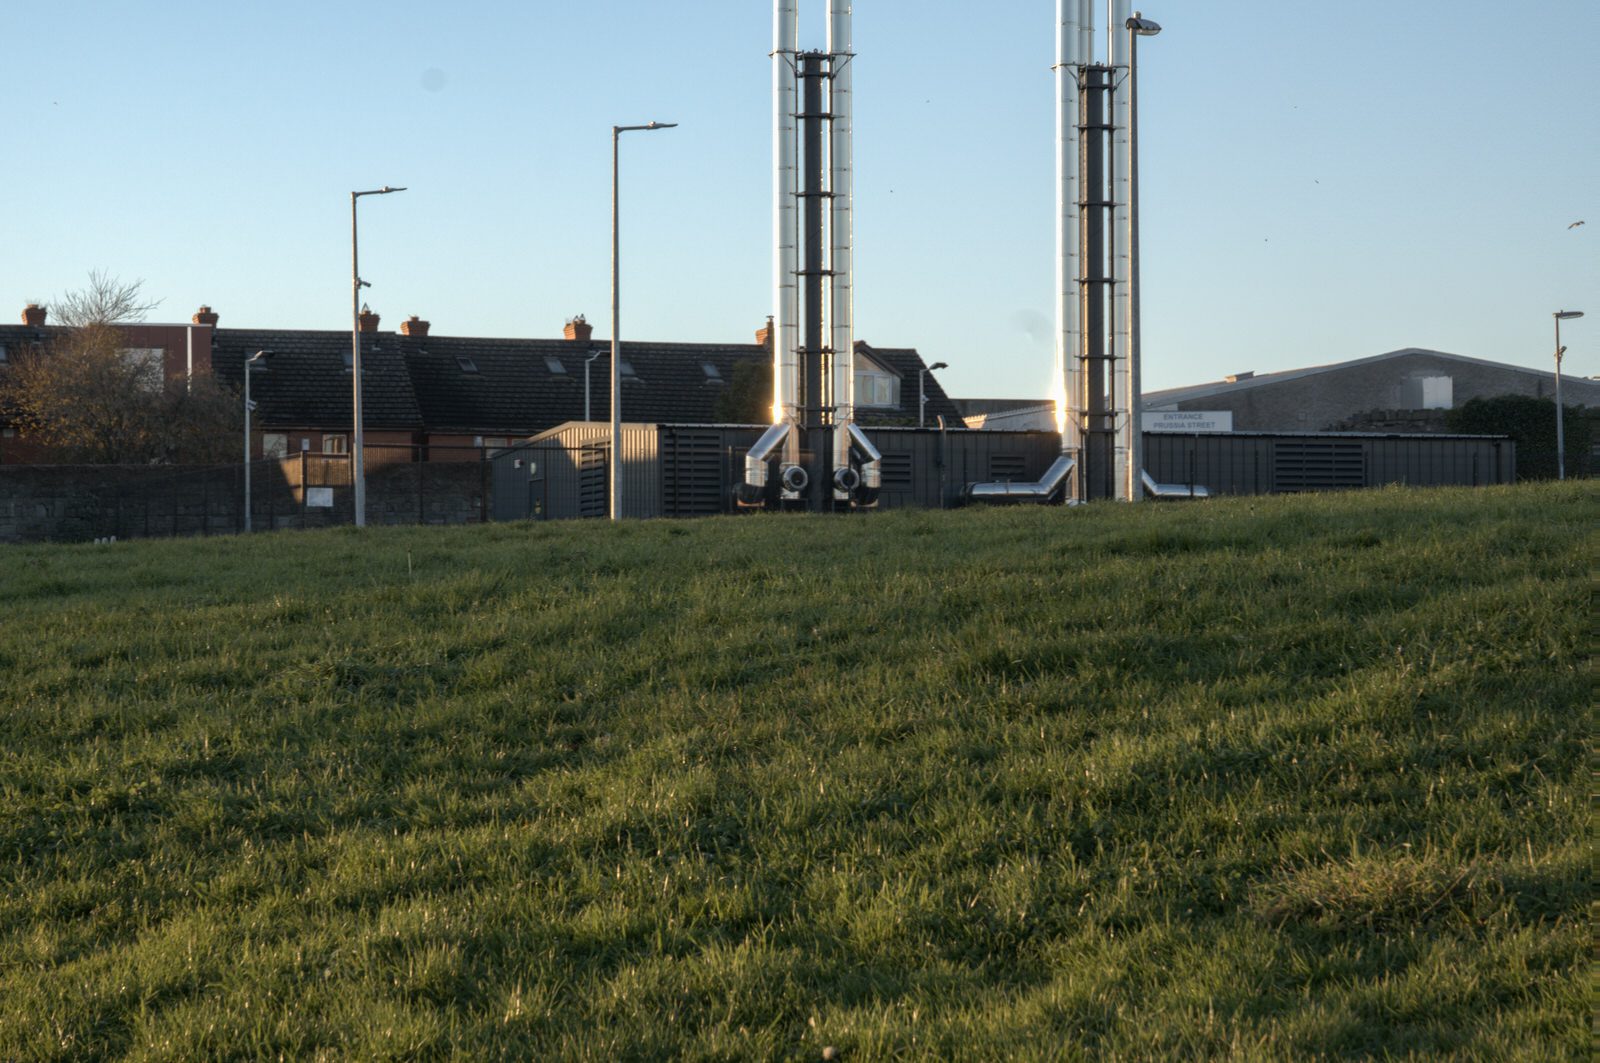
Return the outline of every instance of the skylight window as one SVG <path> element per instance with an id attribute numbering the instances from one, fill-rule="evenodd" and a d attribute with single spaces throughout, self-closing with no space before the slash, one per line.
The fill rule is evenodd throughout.
<path id="1" fill-rule="evenodd" d="M 463 372 L 472 373 L 477 373 L 479 370 L 474 360 L 467 356 L 459 354 L 456 358 L 457 363 Z"/>
<path id="2" fill-rule="evenodd" d="M 637 377 L 635 370 L 629 361 L 623 359 L 619 361 L 619 372 L 621 376 L 630 377 Z"/>
<path id="3" fill-rule="evenodd" d="M 553 356 L 546 356 L 545 360 L 548 371 L 554 375 L 565 375 L 567 372 L 566 367 L 559 357 Z"/>
<path id="4" fill-rule="evenodd" d="M 708 381 L 718 381 L 722 379 L 720 372 L 714 364 L 709 362 L 702 362 L 701 367 Z"/>

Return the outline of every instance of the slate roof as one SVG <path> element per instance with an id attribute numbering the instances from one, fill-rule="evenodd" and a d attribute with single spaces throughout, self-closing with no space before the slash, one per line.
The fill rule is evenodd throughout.
<path id="1" fill-rule="evenodd" d="M 272 356 L 252 371 L 252 400 L 257 403 L 256 419 L 263 425 L 349 430 L 352 423 L 352 378 L 345 359 L 352 353 L 350 332 L 276 330 L 216 329 L 212 352 L 213 373 L 225 383 L 242 391 L 242 367 L 245 360 L 259 350 L 272 350 Z M 380 332 L 362 336 L 364 427 L 369 430 L 421 430 L 424 422 L 397 334 Z"/>
<path id="2" fill-rule="evenodd" d="M 590 354 L 591 407 L 595 420 L 609 417 L 610 342 L 443 336 L 411 337 L 380 331 L 365 337 L 367 427 L 372 429 L 417 427 L 439 433 L 529 435 L 584 417 L 584 364 Z M 219 377 L 238 387 L 241 361 L 257 349 L 275 350 L 270 369 L 251 378 L 262 424 L 336 427 L 349 425 L 350 381 L 343 361 L 349 347 L 349 333 L 218 329 L 212 362 Z M 623 411 L 630 423 L 711 423 L 717 421 L 716 405 L 740 361 L 769 361 L 771 352 L 757 344 L 715 344 L 627 341 L 622 356 L 634 372 L 623 376 Z M 902 378 L 899 409 L 861 409 L 857 415 L 862 424 L 915 422 L 918 373 L 925 363 L 914 349 L 873 348 L 860 343 L 859 350 Z M 959 424 L 959 415 L 933 374 L 927 376 L 929 422 L 941 413 Z"/>
<path id="3" fill-rule="evenodd" d="M 412 337 L 383 330 L 363 335 L 363 394 L 366 429 L 492 435 L 530 435 L 584 416 L 584 361 L 589 354 L 598 353 L 590 367 L 593 415 L 597 420 L 609 417 L 609 342 L 600 338 L 584 344 L 564 339 L 479 338 L 436 335 Z M 212 370 L 223 383 L 242 391 L 244 361 L 260 349 L 274 352 L 252 372 L 251 386 L 258 425 L 347 431 L 351 424 L 350 332 L 219 328 L 213 333 Z M 624 377 L 623 410 L 628 421 L 683 424 L 716 422 L 716 403 L 742 361 L 769 362 L 771 353 L 762 345 L 627 341 L 622 354 L 635 373 Z M 858 351 L 902 379 L 897 409 L 860 408 L 858 418 L 862 424 L 916 424 L 918 373 L 926 364 L 914 348 L 876 348 L 858 342 Z M 940 414 L 959 425 L 961 415 L 932 372 L 926 378 L 929 424 Z M 0 342 L 15 350 L 54 331 L 0 325 Z"/>

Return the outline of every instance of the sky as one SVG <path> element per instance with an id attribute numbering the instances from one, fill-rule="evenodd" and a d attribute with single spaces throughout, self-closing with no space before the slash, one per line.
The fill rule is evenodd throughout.
<path id="1" fill-rule="evenodd" d="M 361 200 L 361 259 L 367 300 L 389 328 L 414 313 L 448 335 L 551 337 L 580 312 L 610 336 L 610 126 L 660 120 L 680 127 L 622 140 L 623 339 L 748 343 L 771 310 L 770 0 L 389 1 L 385 3 L 16 0 L 0 97 L 7 218 L 0 272 L 0 315 L 82 286 L 91 269 L 142 282 L 159 321 L 184 321 L 205 302 L 227 327 L 341 329 L 349 327 L 349 191 L 403 184 L 406 193 Z M 1143 13 L 1165 29 L 1140 47 L 1144 385 L 1151 390 L 1421 347 L 1547 369 L 1555 309 L 1591 311 L 1563 328 L 1567 373 L 1600 375 L 1600 3 L 1352 0 L 1145 0 Z M 858 0 L 855 5 L 857 337 L 879 346 L 917 346 L 953 396 L 1042 398 L 1052 391 L 1054 4 L 1051 0 Z M 802 47 L 822 47 L 824 0 L 801 0 Z"/>

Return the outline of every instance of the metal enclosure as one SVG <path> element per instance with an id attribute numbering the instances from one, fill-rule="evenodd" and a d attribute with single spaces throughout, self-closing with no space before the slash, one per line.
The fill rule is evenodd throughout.
<path id="1" fill-rule="evenodd" d="M 1203 485 L 1212 494 L 1245 495 L 1378 487 L 1393 484 L 1424 486 L 1506 484 L 1515 481 L 1515 443 L 1508 438 L 1479 436 L 1243 433 L 1183 435 L 1162 432 L 1142 434 L 1148 472 L 1155 481 Z M 1062 455 L 1058 433 L 882 428 L 871 433 L 881 457 L 880 505 L 886 508 L 939 508 L 961 504 L 970 485 L 1036 484 Z M 706 516 L 740 511 L 733 494 L 743 477 L 746 455 L 766 430 L 763 426 L 626 424 L 623 431 L 624 509 L 629 518 Z M 600 518 L 606 516 L 608 424 L 572 422 L 491 456 L 495 520 Z M 1009 501 L 1032 501 L 1025 490 Z M 809 451 L 798 452 L 801 462 L 812 460 Z"/>
<path id="2" fill-rule="evenodd" d="M 761 425 L 624 425 L 625 509 L 628 517 L 692 517 L 739 511 L 733 492 L 743 477 L 746 454 L 764 434 Z M 872 431 L 883 469 L 880 506 L 934 508 L 957 504 L 965 485 L 974 481 L 1032 482 L 1040 478 L 1060 452 L 1058 435 L 1048 432 L 981 432 L 886 428 Z M 607 425 L 570 423 L 493 456 L 494 514 L 497 520 L 574 518 L 604 515 Z M 802 466 L 814 458 L 808 449 L 796 452 Z"/>
<path id="3" fill-rule="evenodd" d="M 1155 480 L 1203 485 L 1213 494 L 1250 495 L 1377 487 L 1393 484 L 1416 486 L 1477 486 L 1515 483 L 1515 443 L 1510 438 L 1436 435 L 1287 434 L 1249 433 L 1185 435 L 1159 432 L 1144 434 L 1145 467 Z"/>

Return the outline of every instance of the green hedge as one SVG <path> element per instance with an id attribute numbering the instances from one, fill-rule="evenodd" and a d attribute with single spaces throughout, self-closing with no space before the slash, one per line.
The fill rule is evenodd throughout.
<path id="1" fill-rule="evenodd" d="M 1490 398 L 1474 398 L 1447 413 L 1446 424 L 1450 431 L 1466 434 L 1510 435 L 1517 443 L 1517 475 L 1520 480 L 1555 479 L 1557 470 L 1556 407 L 1552 400 L 1525 396 L 1507 395 Z M 1591 446 L 1599 410 L 1565 405 L 1564 425 L 1566 474 L 1570 477 L 1591 476 Z"/>

